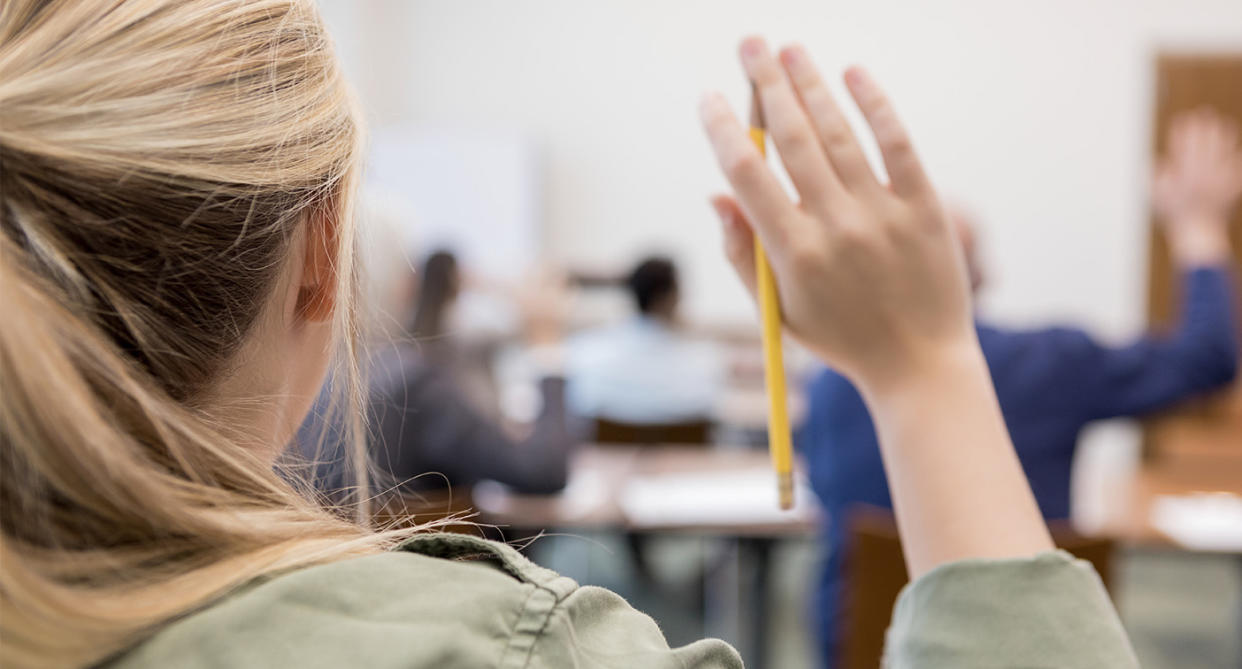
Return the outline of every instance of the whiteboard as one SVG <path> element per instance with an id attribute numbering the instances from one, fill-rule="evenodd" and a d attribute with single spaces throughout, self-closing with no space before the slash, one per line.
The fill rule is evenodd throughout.
<path id="1" fill-rule="evenodd" d="M 407 258 L 413 261 L 440 247 L 455 251 L 465 265 L 496 277 L 518 277 L 537 260 L 542 241 L 543 185 L 541 160 L 535 142 L 527 136 L 509 131 L 412 125 L 382 129 L 373 134 L 364 177 L 364 190 L 371 199 L 384 201 L 385 210 L 403 212 L 396 221 Z"/>

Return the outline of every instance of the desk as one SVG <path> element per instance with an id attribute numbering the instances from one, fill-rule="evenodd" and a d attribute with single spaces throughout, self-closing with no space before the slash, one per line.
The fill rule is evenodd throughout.
<path id="1" fill-rule="evenodd" d="M 1222 455 L 1183 457 L 1143 464 L 1125 484 L 1120 494 L 1105 506 L 1102 523 L 1092 533 L 1134 545 L 1200 552 L 1212 552 L 1242 555 L 1242 545 L 1235 548 L 1210 548 L 1188 545 L 1161 531 L 1153 521 L 1153 509 L 1157 500 L 1164 496 L 1184 496 L 1199 493 L 1229 493 L 1242 497 L 1242 456 Z"/>
<path id="2" fill-rule="evenodd" d="M 775 506 L 776 483 L 767 452 L 739 448 L 669 445 L 644 446 L 595 444 L 582 447 L 571 459 L 569 483 L 561 494 L 552 496 L 516 495 L 493 483 L 481 484 L 473 491 L 481 522 L 524 529 L 561 528 L 602 529 L 613 528 L 636 532 L 691 532 L 734 536 L 774 538 L 809 535 L 816 530 L 819 515 L 807 489 L 800 490 L 799 506 L 789 512 L 778 512 Z M 662 477 L 685 476 L 710 489 L 716 473 L 722 486 L 738 483 L 740 477 L 772 477 L 772 512 L 760 509 L 757 515 L 740 521 L 714 514 L 698 514 L 696 510 L 672 497 L 667 505 L 668 515 L 679 519 L 672 522 L 637 513 L 634 504 L 627 504 L 627 496 L 636 493 L 634 485 L 658 483 Z"/>
<path id="3" fill-rule="evenodd" d="M 747 666 L 761 667 L 767 646 L 768 602 L 767 584 L 773 545 L 781 538 L 812 536 L 819 524 L 819 514 L 805 485 L 795 492 L 798 503 L 792 511 L 782 512 L 777 509 L 776 481 L 768 453 L 751 449 L 705 446 L 651 445 L 588 445 L 579 450 L 571 459 L 569 484 L 561 494 L 553 496 L 515 495 L 495 483 L 482 483 L 473 490 L 473 500 L 480 513 L 480 522 L 511 527 L 518 530 L 567 530 L 610 529 L 637 535 L 675 532 L 716 536 L 730 543 L 737 561 L 749 560 L 757 575 L 747 593 L 748 602 L 738 609 L 746 612 Z"/>

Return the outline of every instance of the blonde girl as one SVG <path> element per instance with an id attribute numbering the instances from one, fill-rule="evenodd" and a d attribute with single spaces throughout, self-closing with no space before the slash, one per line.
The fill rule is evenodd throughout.
<path id="1" fill-rule="evenodd" d="M 362 503 L 353 518 L 325 509 L 294 485 L 298 464 L 281 455 L 335 359 L 342 409 L 356 417 L 356 267 L 351 201 L 359 168 L 358 116 L 311 0 L 4 0 L 0 5 L 0 665 L 16 667 L 269 667 L 736 667 L 737 654 L 717 640 L 670 650 L 654 623 L 608 591 L 578 586 L 493 543 L 425 532 L 412 537 L 370 530 Z M 744 277 L 752 228 L 769 244 L 791 331 L 863 389 L 877 418 L 912 573 L 920 579 L 904 594 L 889 638 L 893 666 L 1130 665 L 1134 660 L 1107 599 L 1090 569 L 1054 551 L 1014 458 L 969 323 L 965 282 L 944 215 L 894 114 L 876 86 L 859 71 L 846 79 L 883 150 L 893 188 L 879 185 L 810 63 L 795 49 L 778 60 L 760 40 L 743 44 L 743 65 L 760 88 L 773 136 L 802 199 L 790 202 L 751 148 L 741 127 L 717 97 L 704 102 L 704 123 L 737 195 L 715 201 Z"/>

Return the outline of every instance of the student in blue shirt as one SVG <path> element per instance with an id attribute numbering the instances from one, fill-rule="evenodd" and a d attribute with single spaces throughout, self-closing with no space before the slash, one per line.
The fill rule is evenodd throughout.
<path id="1" fill-rule="evenodd" d="M 1181 312 L 1171 332 L 1146 334 L 1125 346 L 1105 346 L 1080 329 L 1060 327 L 1012 331 L 977 320 L 978 335 L 1010 434 L 1043 515 L 1051 520 L 1069 517 L 1071 464 L 1081 429 L 1094 420 L 1145 414 L 1227 384 L 1234 378 L 1238 363 L 1238 335 L 1228 230 L 1229 213 L 1242 189 L 1242 153 L 1237 146 L 1237 131 L 1211 112 L 1199 111 L 1178 118 L 1172 129 L 1165 158 L 1159 166 L 1153 186 L 1153 206 L 1162 221 L 1181 280 Z M 806 459 L 812 486 L 828 513 L 824 534 L 828 550 L 816 599 L 818 636 L 825 665 L 832 666 L 837 655 L 837 638 L 843 628 L 845 588 L 842 566 L 848 552 L 848 516 L 851 506 L 863 504 L 892 508 L 875 431 L 862 397 L 848 379 L 827 368 L 809 383 L 807 418 L 798 435 L 798 446 Z M 978 288 L 973 239 L 968 226 L 959 224 L 959 237 Z"/>
<path id="2" fill-rule="evenodd" d="M 626 278 L 625 284 L 633 300 L 636 314 L 622 323 L 582 333 L 571 339 L 567 352 L 567 401 L 575 415 L 590 418 L 602 418 L 625 423 L 657 425 L 711 418 L 725 374 L 724 364 L 714 347 L 687 334 L 679 323 L 680 288 L 676 266 L 669 257 L 654 256 L 641 260 Z"/>

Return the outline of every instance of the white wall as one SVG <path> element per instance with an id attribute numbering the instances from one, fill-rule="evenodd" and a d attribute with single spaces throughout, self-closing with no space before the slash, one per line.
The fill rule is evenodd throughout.
<path id="1" fill-rule="evenodd" d="M 669 248 L 685 261 L 690 311 L 707 317 L 746 317 L 748 308 L 718 252 L 719 236 L 705 197 L 723 185 L 696 122 L 696 99 L 707 88 L 723 89 L 742 109 L 747 92 L 733 55 L 737 38 L 751 32 L 806 44 L 824 67 L 835 72 L 854 62 L 866 64 L 891 91 L 942 191 L 972 208 L 985 221 L 985 241 L 993 282 L 984 305 L 990 314 L 1011 322 L 1073 320 L 1114 336 L 1141 325 L 1145 266 L 1145 204 L 1151 59 L 1156 46 L 1242 49 L 1242 3 L 1235 0 L 1118 0 L 1018 2 L 991 0 L 900 1 L 896 0 L 660 0 L 560 1 L 552 0 L 323 0 L 325 11 L 374 125 L 413 122 L 498 128 L 528 133 L 543 146 L 546 161 L 545 242 L 555 257 L 617 266 L 645 249 Z"/>

